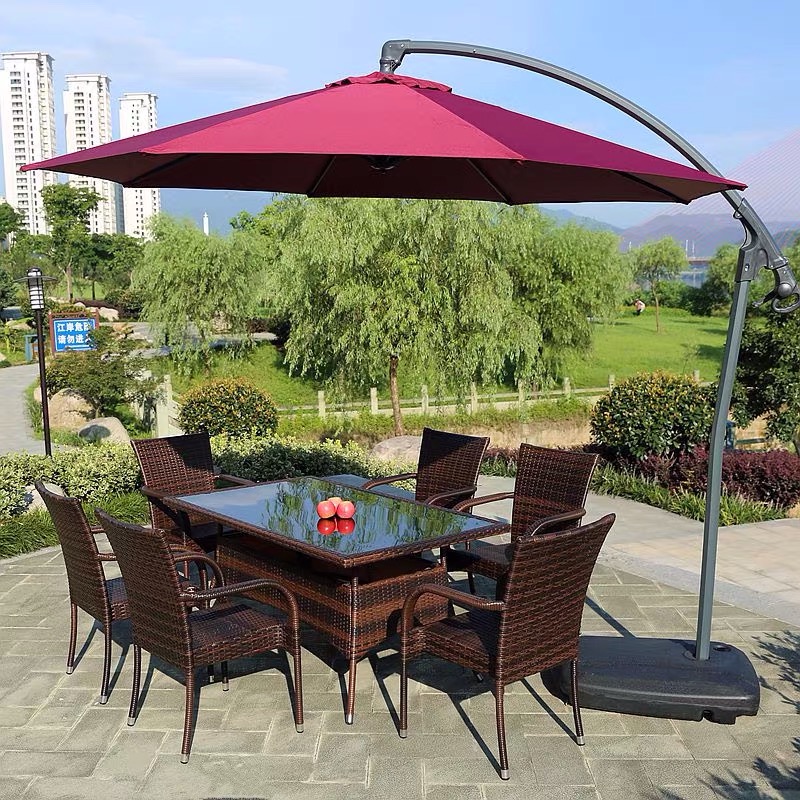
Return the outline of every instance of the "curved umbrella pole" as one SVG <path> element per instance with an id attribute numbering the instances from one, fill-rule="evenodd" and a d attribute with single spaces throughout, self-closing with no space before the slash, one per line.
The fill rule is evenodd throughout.
<path id="1" fill-rule="evenodd" d="M 738 359 L 750 283 L 762 268 L 773 270 L 775 287 L 761 302 L 771 301 L 773 309 L 779 313 L 788 313 L 800 307 L 800 290 L 786 259 L 762 221 L 747 201 L 736 190 L 724 190 L 723 195 L 744 227 L 745 238 L 739 252 L 733 297 L 717 395 L 710 447 L 697 630 L 694 656 L 699 662 L 710 658 L 712 614 L 720 506 L 722 462 L 726 424 Z M 492 61 L 518 67 L 550 77 L 586 92 L 617 108 L 637 120 L 670 144 L 697 168 L 714 175 L 722 175 L 701 153 L 675 131 L 644 109 L 626 98 L 589 78 L 544 61 L 516 53 L 469 44 L 433 41 L 389 40 L 383 46 L 380 59 L 380 71 L 392 74 L 408 53 L 454 55 Z"/>

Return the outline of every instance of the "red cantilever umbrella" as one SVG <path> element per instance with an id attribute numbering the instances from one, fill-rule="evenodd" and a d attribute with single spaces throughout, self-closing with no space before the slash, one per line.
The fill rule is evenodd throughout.
<path id="1" fill-rule="evenodd" d="M 24 166 L 23 170 L 46 169 L 110 180 L 131 187 L 165 187 L 267 190 L 319 196 L 402 197 L 493 200 L 508 203 L 603 201 L 662 201 L 687 203 L 698 197 L 731 188 L 744 188 L 743 184 L 498 107 L 457 95 L 442 84 L 401 75 L 379 73 L 347 78 L 321 89 L 203 118 Z"/>

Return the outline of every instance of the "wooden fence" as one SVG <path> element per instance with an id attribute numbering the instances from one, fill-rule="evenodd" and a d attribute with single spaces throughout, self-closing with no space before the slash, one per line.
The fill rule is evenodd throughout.
<path id="1" fill-rule="evenodd" d="M 577 396 L 590 401 L 603 395 L 615 386 L 615 374 L 609 374 L 607 386 L 574 389 L 569 378 L 565 377 L 560 388 L 540 391 L 520 385 L 516 392 L 508 392 L 479 395 L 474 383 L 467 398 L 449 397 L 431 398 L 427 386 L 423 385 L 419 397 L 401 399 L 401 410 L 407 414 L 452 413 L 463 411 L 472 414 L 488 408 L 503 410 L 515 408 L 522 409 L 529 403 L 566 397 Z M 321 418 L 355 416 L 361 413 L 391 416 L 392 410 L 389 397 L 380 397 L 376 387 L 371 387 L 369 400 L 340 403 L 330 403 L 321 389 L 318 393 L 317 403 L 313 405 L 290 406 L 278 407 L 280 414 L 315 414 Z M 178 422 L 180 407 L 179 398 L 173 392 L 170 376 L 166 375 L 163 381 L 161 395 L 149 411 L 156 437 L 182 434 Z M 694 380 L 700 381 L 699 371 L 694 370 Z"/>

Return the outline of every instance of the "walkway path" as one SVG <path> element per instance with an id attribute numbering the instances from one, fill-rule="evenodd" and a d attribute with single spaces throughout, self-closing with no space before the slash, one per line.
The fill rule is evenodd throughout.
<path id="1" fill-rule="evenodd" d="M 0 372 L 0 454 L 20 451 L 34 453 L 44 453 L 43 441 L 33 438 L 25 409 L 25 390 L 35 380 L 38 373 L 38 365 L 33 364 L 3 368 Z"/>

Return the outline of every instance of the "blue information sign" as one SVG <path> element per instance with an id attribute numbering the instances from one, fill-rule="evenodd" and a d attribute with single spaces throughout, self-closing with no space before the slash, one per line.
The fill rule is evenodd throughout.
<path id="1" fill-rule="evenodd" d="M 60 319 L 54 316 L 52 323 L 53 348 L 55 353 L 74 350 L 83 351 L 94 349 L 89 337 L 89 333 L 96 328 L 96 319 L 89 317 L 76 317 Z"/>

